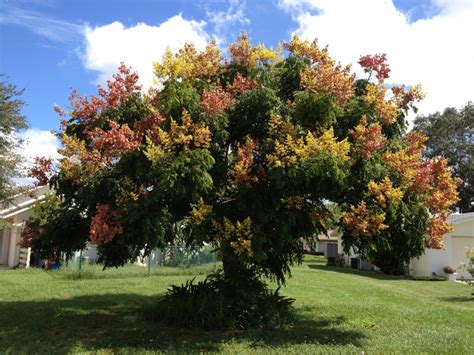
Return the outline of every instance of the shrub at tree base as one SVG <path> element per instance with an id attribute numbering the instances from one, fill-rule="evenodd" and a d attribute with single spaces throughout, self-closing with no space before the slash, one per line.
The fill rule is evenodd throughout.
<path id="1" fill-rule="evenodd" d="M 416 133 L 406 134 L 405 115 L 423 95 L 419 87 L 392 87 L 390 96 L 384 82 L 390 72 L 383 55 L 361 57 L 360 64 L 370 74 L 368 79 L 356 80 L 349 66 L 342 66 L 330 57 L 327 49 L 295 37 L 283 45 L 289 56 L 261 45 L 253 47 L 244 33 L 229 48 L 230 58 L 225 58 L 214 42 L 201 51 L 188 43 L 174 55 L 170 50 L 154 68 L 160 88 L 142 92 L 136 74 L 124 65 L 98 96 L 87 98 L 72 92 L 70 113 L 56 107 L 63 120 L 60 134 L 62 159 L 53 174 L 44 171 L 49 165 L 43 164 L 35 170 L 40 182 L 47 178 L 56 192 L 45 201 L 29 223 L 24 241 L 41 256 L 70 255 L 90 242 L 98 245 L 99 259 L 106 267 L 119 266 L 176 242 L 176 226 L 180 225 L 180 237 L 189 245 L 212 245 L 222 257 L 224 279 L 175 289 L 163 302 L 179 299 L 174 293 L 184 293 L 182 310 L 189 304 L 201 305 L 199 298 L 209 297 L 224 305 L 213 309 L 212 317 L 234 316 L 237 327 L 249 326 L 280 314 L 268 308 L 270 293 L 257 280 L 266 276 L 282 285 L 290 273 L 290 267 L 303 259 L 303 240 L 325 232 L 328 222 L 335 224 L 327 200 L 337 203 L 343 212 L 339 222 L 345 247 L 351 247 L 389 273 L 401 273 L 411 258 L 421 255 L 426 247 L 442 248 L 442 235 L 451 230 L 447 219 L 449 208 L 457 200 L 456 185 L 443 159 L 423 159 L 424 137 Z M 274 310 L 285 308 L 286 302 L 274 293 Z M 179 319 L 171 314 L 166 319 Z"/>
<path id="2" fill-rule="evenodd" d="M 204 281 L 197 282 L 193 279 L 180 286 L 173 285 L 159 302 L 157 308 L 152 310 L 151 314 L 146 316 L 168 325 L 187 328 L 196 328 L 208 330 L 237 329 L 289 326 L 293 322 L 292 309 L 292 304 L 294 300 L 280 295 L 279 290 L 271 291 L 261 280 L 250 274 L 237 280 L 228 280 L 220 273 L 208 276 Z"/>

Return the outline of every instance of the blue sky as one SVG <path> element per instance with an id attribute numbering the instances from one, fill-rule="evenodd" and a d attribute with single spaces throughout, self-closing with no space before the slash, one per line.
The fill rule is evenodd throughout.
<path id="1" fill-rule="evenodd" d="M 323 44 L 329 44 L 332 55 L 344 63 L 355 63 L 362 54 L 386 52 L 392 66 L 393 82 L 411 85 L 421 82 L 428 94 L 427 102 L 420 107 L 424 113 L 462 104 L 473 99 L 470 85 L 473 81 L 474 53 L 466 41 L 467 32 L 473 34 L 474 0 L 357 0 L 208 0 L 29 0 L 0 0 L 0 72 L 8 75 L 11 82 L 25 89 L 24 98 L 27 104 L 23 111 L 33 129 L 23 134 L 31 141 L 24 154 L 50 153 L 56 144 L 46 131 L 58 128 L 58 118 L 52 109 L 54 102 L 66 107 L 71 88 L 75 88 L 82 94 L 94 94 L 97 84 L 106 81 L 121 60 L 135 68 L 142 76 L 145 84 L 151 84 L 151 62 L 159 60 L 166 45 L 177 47 L 186 40 L 194 41 L 198 47 L 214 36 L 223 48 L 241 31 L 247 31 L 255 44 L 261 42 L 273 46 L 280 40 L 288 40 L 293 32 L 312 40 L 316 35 Z"/>

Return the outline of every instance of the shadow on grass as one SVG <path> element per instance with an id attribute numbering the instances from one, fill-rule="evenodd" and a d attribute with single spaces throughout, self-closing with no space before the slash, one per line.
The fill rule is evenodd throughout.
<path id="1" fill-rule="evenodd" d="M 404 276 L 395 276 L 383 274 L 379 272 L 373 271 L 365 271 L 354 269 L 342 267 L 329 266 L 320 264 L 308 263 L 309 268 L 318 270 L 335 272 L 354 275 L 360 276 L 367 277 L 379 280 L 395 280 L 408 279 Z"/>
<path id="2" fill-rule="evenodd" d="M 301 317 L 292 326 L 285 329 L 235 331 L 221 332 L 206 332 L 198 330 L 179 330 L 166 327 L 154 322 L 145 320 L 144 311 L 157 302 L 158 296 L 145 296 L 133 294 L 107 294 L 103 295 L 74 297 L 70 299 L 51 299 L 47 301 L 7 302 L 0 302 L 0 353 L 64 353 L 78 351 L 98 351 L 102 349 L 136 351 L 149 350 L 153 351 L 196 352 L 219 351 L 225 343 L 240 340 L 255 348 L 270 348 L 282 345 L 303 344 L 323 344 L 360 346 L 360 339 L 365 336 L 356 331 L 338 329 L 337 325 L 345 320 L 336 318 L 326 318 L 318 320 Z"/>
<path id="3" fill-rule="evenodd" d="M 442 297 L 438 298 L 440 301 L 460 303 L 465 302 L 470 302 L 474 303 L 474 293 L 473 291 L 472 295 L 464 296 L 458 296 Z"/>

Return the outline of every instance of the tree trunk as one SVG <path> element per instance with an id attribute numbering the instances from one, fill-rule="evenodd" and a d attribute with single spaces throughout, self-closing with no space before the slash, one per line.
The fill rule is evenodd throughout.
<path id="1" fill-rule="evenodd" d="M 242 266 L 230 245 L 222 245 L 221 248 L 223 267 L 225 278 L 229 280 L 234 280 L 238 279 L 241 275 L 243 270 Z"/>

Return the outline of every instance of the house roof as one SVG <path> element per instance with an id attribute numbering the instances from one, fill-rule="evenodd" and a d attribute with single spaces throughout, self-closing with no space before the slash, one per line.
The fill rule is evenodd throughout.
<path id="1" fill-rule="evenodd" d="M 333 242 L 337 242 L 341 233 L 337 230 L 329 230 L 327 234 L 320 234 L 317 236 L 317 240 L 320 241 Z"/>
<path id="2" fill-rule="evenodd" d="M 0 204 L 0 218 L 3 219 L 10 218 L 27 210 L 31 208 L 35 204 L 39 201 L 43 200 L 45 196 L 46 192 L 50 190 L 47 185 L 32 188 L 19 194 L 14 197 L 12 202 L 8 204 Z"/>
<path id="3" fill-rule="evenodd" d="M 449 218 L 450 222 L 454 225 L 455 224 L 463 223 L 470 220 L 474 221 L 474 212 L 469 212 L 471 213 L 454 213 L 449 216 Z"/>

